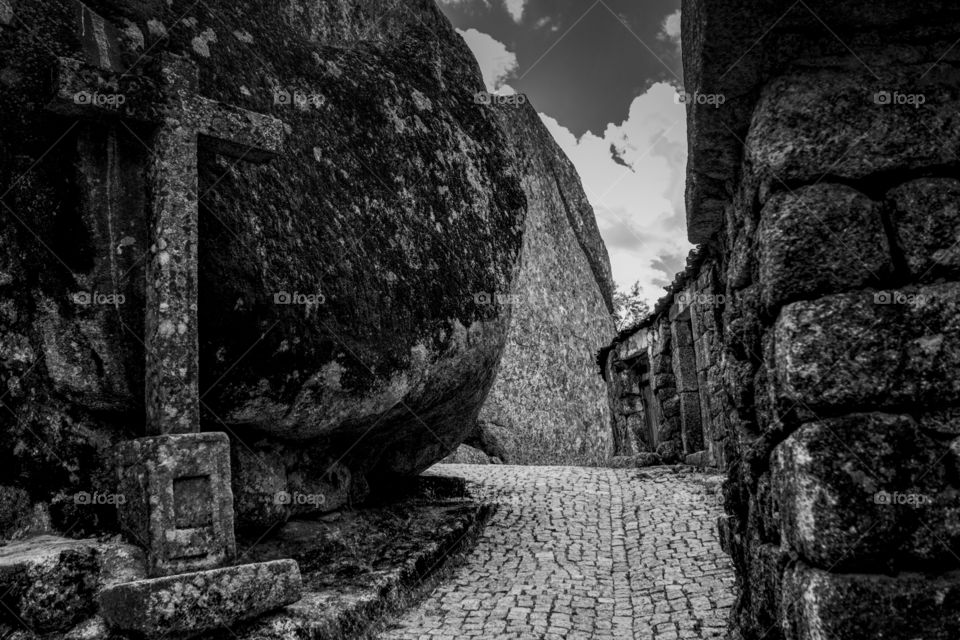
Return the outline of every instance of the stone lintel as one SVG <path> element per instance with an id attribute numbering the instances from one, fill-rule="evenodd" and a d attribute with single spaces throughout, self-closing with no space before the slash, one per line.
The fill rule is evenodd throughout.
<path id="1" fill-rule="evenodd" d="M 241 565 L 119 584 L 103 590 L 100 596 L 101 615 L 112 629 L 146 638 L 185 638 L 205 632 L 228 629 L 233 625 L 295 602 L 301 598 L 302 582 L 298 564 L 292 560 L 277 560 L 269 562 Z"/>

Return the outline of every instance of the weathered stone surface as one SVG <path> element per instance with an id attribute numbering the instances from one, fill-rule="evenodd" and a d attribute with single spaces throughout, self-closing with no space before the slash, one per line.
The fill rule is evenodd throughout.
<path id="1" fill-rule="evenodd" d="M 198 433 L 194 434 L 176 434 L 136 439 L 122 444 L 118 449 L 117 466 L 120 479 L 118 508 L 122 532 L 131 542 L 147 548 L 151 575 L 164 575 L 202 568 L 211 568 L 231 559 L 235 553 L 233 497 L 231 486 L 229 440 L 225 433 Z"/>
<path id="2" fill-rule="evenodd" d="M 685 453 L 692 453 L 702 450 L 704 445 L 704 439 L 700 397 L 697 391 L 679 393 L 682 424 L 682 434 L 683 449 Z"/>
<path id="3" fill-rule="evenodd" d="M 659 444 L 657 448 L 656 453 L 661 459 L 664 464 L 670 464 L 678 462 L 682 457 L 683 451 L 682 444 L 676 439 L 670 439 Z"/>
<path id="4" fill-rule="evenodd" d="M 780 397 L 792 404 L 815 411 L 848 406 L 888 407 L 916 403 L 930 407 L 960 401 L 960 382 L 955 374 L 960 362 L 960 285 L 940 284 L 886 292 L 865 291 L 829 296 L 814 301 L 793 303 L 783 308 L 775 328 L 776 373 Z"/>
<path id="5" fill-rule="evenodd" d="M 91 539 L 77 540 L 50 535 L 39 535 L 0 547 L 0 621 L 10 622 L 15 628 L 23 625 L 38 633 L 61 631 L 96 611 L 96 595 L 101 588 L 115 584 L 121 581 L 142 579 L 146 574 L 146 562 L 142 552 L 133 546 L 115 542 L 100 542 Z"/>
<path id="6" fill-rule="evenodd" d="M 48 632 L 62 630 L 95 611 L 98 565 L 95 541 L 78 541 L 50 536 L 40 536 L 0 548 L 0 598 L 5 608 L 0 617 L 9 618 L 15 616 L 12 621 L 17 627 L 20 621 L 39 632 Z"/>
<path id="7" fill-rule="evenodd" d="M 233 442 L 232 447 L 232 482 L 235 516 L 238 526 L 255 530 L 264 530 L 284 522 L 290 517 L 315 515 L 337 510 L 351 503 L 359 503 L 365 498 L 369 488 L 361 478 L 353 478 L 349 469 L 338 461 L 309 450 L 299 452 L 267 442 L 255 443 Z"/>
<path id="8" fill-rule="evenodd" d="M 940 277 L 957 275 L 960 270 L 960 204 L 960 181 L 952 178 L 923 178 L 908 182 L 888 192 L 887 198 L 891 206 L 891 216 L 899 247 L 912 277 L 921 281 L 928 282 Z"/>
<path id="9" fill-rule="evenodd" d="M 8 540 L 17 538 L 30 527 L 32 514 L 31 502 L 29 494 L 23 488 L 0 485 L 0 539 Z"/>
<path id="10" fill-rule="evenodd" d="M 780 617 L 786 640 L 806 640 L 812 638 L 841 638 L 845 640 L 873 640 L 879 638 L 922 638 L 926 640 L 951 640 L 960 634 L 960 576 L 956 572 L 938 573 L 934 575 L 905 573 L 895 575 L 843 574 L 828 573 L 799 564 L 785 572 Z"/>
<path id="11" fill-rule="evenodd" d="M 782 579 L 786 558 L 781 548 L 770 544 L 763 544 L 755 541 L 750 546 L 751 563 L 741 602 L 741 615 L 747 616 L 749 628 L 773 630 L 767 640 L 777 638 L 776 632 L 779 625 L 779 608 L 782 601 Z"/>
<path id="12" fill-rule="evenodd" d="M 960 492 L 944 460 L 945 447 L 920 433 L 914 420 L 908 416 L 873 413 L 851 415 L 807 424 L 778 446 L 773 455 L 772 482 L 779 509 L 781 534 L 808 564 L 830 570 L 875 571 L 882 566 L 892 571 L 923 566 L 939 569 L 960 564 L 955 555 L 960 552 Z"/>
<path id="13" fill-rule="evenodd" d="M 759 230 L 759 274 L 763 303 L 769 311 L 775 312 L 781 305 L 799 299 L 846 291 L 881 281 L 892 273 L 892 263 L 879 205 L 861 193 L 845 185 L 821 184 L 774 196 L 764 205 Z"/>
<path id="14" fill-rule="evenodd" d="M 13 29 L 0 28 L 7 101 L 0 108 L 0 190 L 6 192 L 0 258 L 0 334 L 11 347 L 0 353 L 0 372 L 12 391 L 7 401 L 16 418 L 2 424 L 12 468 L 21 468 L 35 500 L 100 485 L 112 442 L 141 434 L 143 406 L 144 257 L 149 253 L 150 154 L 128 130 L 105 121 L 80 124 L 46 110 L 55 54 L 108 68 L 167 54 L 180 55 L 199 67 L 197 95 L 289 124 L 288 142 L 270 165 L 240 163 L 201 143 L 198 164 L 200 207 L 199 297 L 200 375 L 204 422 L 248 438 L 286 439 L 343 459 L 354 481 L 422 470 L 452 450 L 467 434 L 491 384 L 506 338 L 510 308 L 477 303 L 474 293 L 510 290 L 517 267 L 527 208 L 515 159 L 496 112 L 474 100 L 484 83 L 468 49 L 431 0 L 417 0 L 400 8 L 386 0 L 292 4 L 289 13 L 258 4 L 213 2 L 191 9 L 178 3 L 111 0 L 95 3 L 108 33 L 104 47 L 91 46 L 90 11 L 66 0 L 18 4 Z M 598 239 L 586 228 L 587 213 L 575 202 L 577 238 L 591 269 L 603 269 Z M 153 71 L 143 62 L 127 77 L 146 78 Z M 34 364 L 28 389 L 19 379 Z"/>
<path id="15" fill-rule="evenodd" d="M 801 4 L 783 0 L 757 4 L 748 0 L 683 0 L 684 88 L 689 95 L 724 96 L 724 103 L 691 100 L 687 110 L 688 136 L 694 142 L 688 165 L 687 196 L 688 233 L 692 242 L 705 243 L 720 229 L 730 197 L 730 184 L 737 180 L 741 167 L 743 143 L 764 85 L 807 59 L 819 57 L 809 66 L 841 68 L 851 76 L 849 80 L 817 77 L 837 71 L 810 71 L 803 83 L 791 89 L 787 80 L 763 93 L 767 100 L 782 102 L 782 108 L 768 110 L 766 117 L 802 134 L 799 138 L 768 138 L 757 153 L 762 166 L 799 166 L 813 183 L 825 174 L 840 173 L 858 165 L 863 172 L 878 168 L 895 168 L 905 155 L 916 163 L 949 161 L 957 138 L 949 108 L 953 31 L 958 8 L 943 0 L 928 0 L 910 4 L 861 0 L 839 4 L 823 0 L 810 0 Z M 874 104 L 874 94 L 881 90 L 910 94 L 917 86 L 924 93 L 938 84 L 946 90 L 935 89 L 923 110 L 905 104 L 894 122 L 883 122 L 894 106 Z M 922 69 L 905 68 L 901 78 L 895 72 L 896 64 L 922 62 Z M 793 174 L 780 174 L 787 181 Z"/>
<path id="16" fill-rule="evenodd" d="M 804 70 L 785 74 L 766 85 L 753 118 L 746 146 L 747 157 L 758 177 L 777 191 L 791 184 L 815 182 L 827 174 L 847 179 L 856 179 L 891 170 L 908 170 L 940 166 L 952 162 L 960 148 L 960 138 L 955 127 L 954 94 L 955 78 L 949 70 L 931 68 L 931 62 L 893 68 L 886 78 L 878 79 L 866 68 Z M 923 96 L 923 103 L 893 103 L 895 96 Z"/>
<path id="17" fill-rule="evenodd" d="M 715 100 L 689 100 L 687 210 L 690 239 L 718 248 L 728 294 L 722 334 L 724 353 L 737 362 L 723 365 L 726 395 L 736 410 L 723 412 L 734 426 L 723 538 L 736 566 L 741 593 L 731 619 L 730 640 L 825 640 L 829 638 L 944 638 L 956 636 L 955 552 L 958 455 L 955 408 L 960 402 L 954 376 L 958 363 L 956 284 L 921 285 L 953 278 L 954 207 L 951 201 L 960 138 L 957 134 L 956 6 L 940 0 L 896 1 L 685 0 L 682 7 L 685 93 Z M 815 202 L 812 214 L 831 213 L 842 225 L 833 235 L 852 247 L 846 257 L 814 230 L 815 216 L 770 216 L 805 198 Z M 808 554 L 831 570 L 865 572 L 851 575 L 821 572 L 804 563 Z M 922 491 L 938 500 L 929 504 L 909 504 Z M 864 266 L 882 265 L 874 276 L 863 276 Z M 890 496 L 891 506 L 875 504 L 873 496 Z M 944 265 L 927 274 L 935 253 Z M 871 482 L 890 494 L 868 494 Z M 781 589 L 784 566 L 792 573 Z"/>
<path id="18" fill-rule="evenodd" d="M 151 638 L 186 637 L 207 631 L 218 630 L 295 602 L 301 598 L 301 577 L 297 563 L 291 560 L 277 560 L 269 562 L 241 565 L 119 584 L 105 589 L 100 595 L 101 613 L 108 625 L 114 629 Z"/>
<path id="19" fill-rule="evenodd" d="M 838 566 L 875 570 L 879 567 L 928 566 L 936 569 L 957 564 L 955 554 L 960 547 L 960 529 L 957 525 L 956 487 L 943 446 L 919 434 L 913 421 L 906 416 L 858 415 L 807 425 L 778 448 L 774 478 L 781 506 L 782 524 L 785 537 L 810 563 L 827 568 Z M 836 451 L 836 438 L 842 434 L 847 446 Z"/>
<path id="20" fill-rule="evenodd" d="M 490 304 L 512 306 L 512 319 L 503 356 L 497 369 L 496 380 L 479 415 L 479 429 L 490 432 L 506 453 L 505 461 L 517 464 L 598 464 L 614 453 L 612 416 L 603 381 L 596 373 L 596 350 L 614 336 L 615 328 L 611 314 L 613 286 L 608 258 L 592 211 L 575 170 L 528 101 L 518 105 L 503 105 L 497 110 L 513 149 L 528 204 L 518 273 L 509 289 L 489 292 Z"/>

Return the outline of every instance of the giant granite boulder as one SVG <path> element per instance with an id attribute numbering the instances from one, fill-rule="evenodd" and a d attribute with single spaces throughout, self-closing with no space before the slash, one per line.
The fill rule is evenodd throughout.
<path id="1" fill-rule="evenodd" d="M 218 154 L 201 139 L 199 147 L 199 288 L 200 382 L 203 428 L 232 434 L 238 523 L 266 524 L 302 509 L 329 509 L 365 492 L 368 482 L 421 471 L 453 450 L 468 434 L 491 385 L 506 339 L 510 308 L 477 302 L 475 292 L 508 290 L 518 266 L 527 201 L 496 111 L 475 99 L 483 87 L 476 61 L 431 0 L 133 1 L 0 0 L 0 383 L 0 435 L 7 444 L 0 455 L 0 485 L 27 492 L 30 499 L 3 503 L 21 511 L 49 503 L 54 527 L 111 527 L 115 504 L 76 504 L 75 492 L 110 491 L 115 473 L 107 453 L 115 442 L 144 434 L 144 262 L 155 247 L 146 246 L 152 125 L 118 115 L 85 121 L 49 110 L 51 73 L 59 56 L 125 75 L 121 87 L 105 86 L 101 95 L 76 98 L 123 111 L 123 91 L 149 86 L 154 61 L 173 54 L 198 70 L 197 95 L 279 119 L 286 125 L 286 144 L 274 160 L 257 164 Z M 273 495 L 292 491 L 321 492 L 324 500 L 278 502 Z M 24 515 L 0 513 L 0 522 L 23 522 Z"/>
<path id="2" fill-rule="evenodd" d="M 596 370 L 596 351 L 616 334 L 612 314 L 613 283 L 608 255 L 597 226 L 595 215 L 574 167 L 525 96 L 500 97 L 498 112 L 511 142 L 529 204 L 525 225 L 520 270 L 510 290 L 489 292 L 489 303 L 513 306 L 508 342 L 492 390 L 480 413 L 477 428 L 466 443 L 501 461 L 524 464 L 603 464 L 614 454 L 614 430 L 606 386 Z M 457 460 L 477 460 L 476 454 L 466 449 L 458 451 Z"/>

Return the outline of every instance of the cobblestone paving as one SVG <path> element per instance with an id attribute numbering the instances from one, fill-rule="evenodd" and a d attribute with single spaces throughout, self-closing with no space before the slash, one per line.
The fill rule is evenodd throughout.
<path id="1" fill-rule="evenodd" d="M 714 527 L 721 509 L 713 491 L 705 485 L 719 478 L 691 473 L 681 476 L 666 468 L 636 469 L 446 465 L 433 467 L 436 474 L 460 476 L 478 485 L 478 492 L 501 505 L 465 562 L 417 607 L 403 614 L 381 640 L 512 639 L 581 639 L 596 638 L 658 640 L 722 638 L 733 597 L 733 567 L 720 548 Z"/>

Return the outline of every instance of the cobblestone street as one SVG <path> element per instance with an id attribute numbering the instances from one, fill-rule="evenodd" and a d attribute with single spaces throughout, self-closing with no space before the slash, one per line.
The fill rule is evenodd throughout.
<path id="1" fill-rule="evenodd" d="M 479 486 L 479 493 L 500 506 L 463 565 L 414 609 L 404 614 L 381 638 L 385 640 L 453 639 L 457 638 L 570 640 L 594 638 L 658 640 L 722 638 L 733 597 L 733 566 L 719 547 L 715 529 L 720 507 L 711 484 L 719 477 L 691 473 L 679 476 L 667 468 L 638 469 L 445 465 L 432 468 L 436 474 L 463 477 Z"/>

